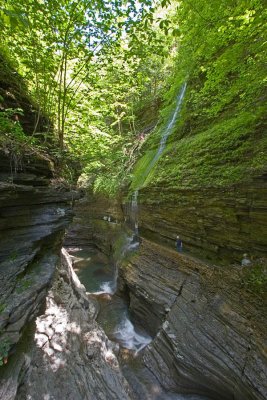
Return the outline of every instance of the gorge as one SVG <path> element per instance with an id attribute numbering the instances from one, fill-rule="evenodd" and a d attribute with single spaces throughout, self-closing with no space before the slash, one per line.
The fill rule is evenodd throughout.
<path id="1" fill-rule="evenodd" d="M 0 400 L 267 400 L 266 310 L 267 266 L 266 52 L 266 10 L 262 2 L 246 0 L 211 3 L 206 0 L 193 4 L 185 0 L 89 2 L 85 0 L 60 0 L 56 2 L 34 0 L 8 1 L 0 9 L 0 239 Z M 183 246 L 177 249 L 176 241 L 178 234 Z"/>

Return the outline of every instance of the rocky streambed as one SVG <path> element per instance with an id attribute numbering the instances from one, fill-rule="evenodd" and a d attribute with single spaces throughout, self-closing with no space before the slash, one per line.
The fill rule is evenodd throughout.
<path id="1" fill-rule="evenodd" d="M 143 362 L 143 354 L 146 347 L 153 339 L 140 324 L 137 319 L 133 324 L 128 307 L 129 302 L 127 296 L 121 296 L 122 292 L 117 292 L 117 274 L 116 267 L 113 259 L 108 257 L 101 253 L 97 249 L 89 248 L 72 248 L 68 250 L 71 252 L 74 268 L 79 278 L 85 285 L 89 299 L 97 300 L 98 308 L 97 321 L 104 330 L 111 341 L 115 344 L 114 349 L 118 359 L 122 372 L 128 383 L 131 391 L 130 395 L 132 399 L 163 400 L 204 400 L 209 398 L 200 396 L 196 393 L 185 394 L 173 391 L 167 387 L 163 388 L 158 379 Z M 123 261 L 126 257 L 130 257 L 137 248 L 125 235 L 123 240 L 121 240 L 121 250 L 123 250 L 123 257 L 119 260 Z M 113 277 L 111 273 L 113 269 Z"/>
<path id="2" fill-rule="evenodd" d="M 57 269 L 57 277 L 47 296 L 45 313 L 37 318 L 34 343 L 29 352 L 30 364 L 26 370 L 25 375 L 16 395 L 16 399 L 77 399 L 130 399 L 130 389 L 120 370 L 117 359 L 114 353 L 116 346 L 108 340 L 104 332 L 96 322 L 95 317 L 97 313 L 97 304 L 93 300 L 89 301 L 84 288 L 80 283 L 72 269 L 71 262 L 67 252 L 63 249 L 61 266 Z"/>

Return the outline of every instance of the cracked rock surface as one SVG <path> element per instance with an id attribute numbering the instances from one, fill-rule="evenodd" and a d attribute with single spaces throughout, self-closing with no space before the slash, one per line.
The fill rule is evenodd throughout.
<path id="1" fill-rule="evenodd" d="M 190 257 L 179 254 L 147 240 L 143 239 L 139 250 L 121 270 L 121 278 L 130 293 L 130 308 L 136 321 L 143 321 L 143 327 L 156 337 L 145 349 L 144 360 L 146 365 L 165 388 L 181 393 L 196 393 L 218 400 L 265 400 L 267 396 L 267 366 L 265 348 L 266 321 L 264 322 L 264 308 L 257 304 L 251 303 L 251 297 L 240 291 L 238 271 L 223 269 L 207 265 Z"/>
<path id="2" fill-rule="evenodd" d="M 30 399 L 34 400 L 45 399 L 53 400 L 72 399 L 90 399 L 94 400 L 119 399 L 125 400 L 129 399 L 129 388 L 121 373 L 116 356 L 114 354 L 112 344 L 95 321 L 96 307 L 92 300 L 88 300 L 84 287 L 80 284 L 70 266 L 70 262 L 67 253 L 63 251 L 62 265 L 58 269 L 56 278 L 47 296 L 45 312 L 37 318 L 33 337 L 29 346 L 29 351 L 20 354 L 20 370 L 11 362 L 5 377 L 2 382 L 1 399 L 5 400 L 13 398 L 20 400 Z M 17 393 L 11 390 L 13 381 L 17 381 L 18 388 Z"/>

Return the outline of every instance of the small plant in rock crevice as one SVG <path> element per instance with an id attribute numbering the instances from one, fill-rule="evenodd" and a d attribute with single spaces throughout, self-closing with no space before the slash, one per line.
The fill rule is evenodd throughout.
<path id="1" fill-rule="evenodd" d="M 246 289 L 256 294 L 262 295 L 267 294 L 267 267 L 265 263 L 260 261 L 256 263 L 252 266 L 253 267 L 247 268 L 244 272 L 244 273 L 242 281 L 242 286 Z"/>
<path id="2" fill-rule="evenodd" d="M 10 340 L 7 338 L 0 340 L 0 366 L 4 366 L 2 365 L 6 364 L 8 355 L 11 345 Z"/>
<path id="3" fill-rule="evenodd" d="M 8 259 L 11 261 L 15 261 L 18 257 L 18 253 L 17 250 L 15 250 L 11 252 Z"/>

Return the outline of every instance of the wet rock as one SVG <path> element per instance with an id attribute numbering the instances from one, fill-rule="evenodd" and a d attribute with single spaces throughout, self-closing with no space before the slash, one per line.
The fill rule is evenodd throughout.
<path id="1" fill-rule="evenodd" d="M 75 216 L 71 225 L 70 226 L 64 241 L 64 246 L 79 247 L 87 247 L 89 246 L 96 247 L 106 254 L 111 255 L 113 251 L 113 246 L 117 238 L 121 231 L 121 223 L 124 219 L 120 202 L 118 199 L 108 199 L 100 195 L 94 195 L 92 191 L 89 188 L 85 197 L 76 202 L 75 207 Z"/>
<path id="2" fill-rule="evenodd" d="M 25 398 L 38 399 L 47 397 L 55 399 L 70 399 L 129 399 L 129 388 L 120 371 L 116 357 L 113 351 L 113 347 L 102 330 L 97 324 L 92 315 L 86 311 L 80 301 L 86 294 L 80 286 L 74 292 L 73 288 L 76 284 L 75 276 L 67 261 L 63 256 L 63 263 L 70 273 L 69 278 L 72 284 L 68 284 L 58 276 L 48 294 L 45 313 L 37 318 L 34 339 L 28 356 L 31 360 L 18 389 L 16 400 L 24 400 Z M 61 299 L 58 303 L 59 296 Z"/>
<path id="3" fill-rule="evenodd" d="M 79 194 L 65 190 L 58 191 L 51 183 L 54 171 L 52 162 L 47 157 L 37 153 L 22 154 L 20 168 L 16 171 L 10 167 L 11 160 L 10 155 L 0 150 L 0 211 L 0 238 L 1 242 L 0 255 L 0 342 L 4 343 L 9 355 L 4 359 L 8 363 L 0 368 L 0 379 L 4 378 L 1 399 L 12 398 L 11 392 L 15 393 L 17 389 L 15 381 L 19 381 L 17 375 L 6 377 L 6 368 L 14 364 L 14 371 L 20 371 L 25 362 L 17 357 L 17 349 L 22 346 L 25 333 L 44 305 L 46 294 L 53 281 L 54 273 L 59 261 L 59 254 L 64 231 L 72 216 L 71 202 Z M 64 211 L 64 216 L 62 211 L 58 212 L 59 208 Z M 13 378 L 14 388 L 11 387 Z"/>
<path id="4" fill-rule="evenodd" d="M 166 389 L 181 393 L 199 393 L 212 399 L 263 400 L 267 395 L 266 381 L 267 373 L 267 362 L 264 350 L 264 334 L 266 327 L 263 313 L 260 323 L 258 309 L 261 303 L 252 304 L 248 295 L 241 291 L 240 281 L 234 279 L 235 271 L 206 265 L 194 259 L 143 239 L 139 252 L 121 270 L 121 276 L 131 293 L 130 309 L 135 320 L 155 336 L 153 342 L 146 347 L 144 358 L 146 365 Z M 253 326 L 257 326 L 256 332 Z"/>
<path id="5" fill-rule="evenodd" d="M 162 187 L 156 188 L 146 188 L 139 191 L 139 225 L 142 235 L 149 239 L 163 243 L 174 248 L 176 235 L 180 235 L 187 250 L 201 258 L 211 259 L 217 262 L 227 263 L 228 261 L 241 262 L 243 252 L 258 257 L 266 256 L 267 230 L 267 206 L 266 202 L 267 194 L 266 177 L 263 176 L 243 185 L 229 187 L 227 190 L 223 188 L 183 189 Z"/>

